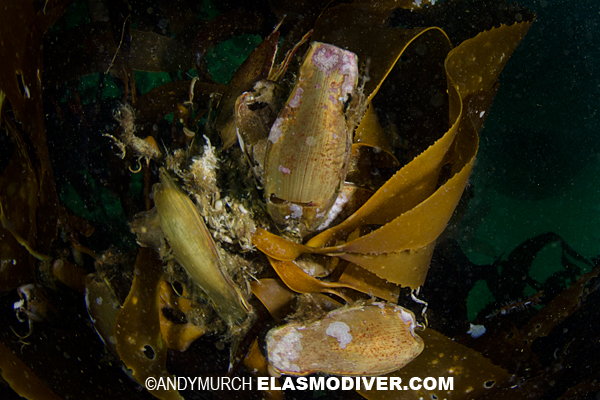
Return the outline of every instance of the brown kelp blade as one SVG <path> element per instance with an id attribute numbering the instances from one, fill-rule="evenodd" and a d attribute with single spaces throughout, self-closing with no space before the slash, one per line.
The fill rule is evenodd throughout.
<path id="1" fill-rule="evenodd" d="M 15 119 L 20 122 L 20 129 L 24 132 L 23 137 L 32 143 L 30 149 L 23 149 L 29 155 L 25 165 L 30 176 L 32 167 L 36 175 L 36 183 L 28 176 L 28 191 L 34 184 L 37 198 L 29 197 L 28 201 L 30 215 L 12 215 L 9 211 L 7 217 L 13 221 L 22 218 L 29 218 L 30 232 L 20 233 L 40 254 L 47 254 L 51 241 L 55 238 L 57 230 L 56 222 L 59 214 L 57 194 L 46 139 L 42 99 L 43 43 L 44 32 L 61 17 L 72 1 L 62 0 L 48 4 L 45 12 L 38 12 L 35 2 L 27 1 L 3 4 L 3 10 L 0 14 L 0 37 L 11 39 L 0 41 L 0 58 L 4 60 L 0 66 L 0 103 L 9 103 Z M 12 118 L 6 118 L 7 114 L 1 113 L 0 120 L 5 120 L 7 125 L 13 125 Z M 0 111 L 9 109 L 0 105 Z M 35 246 L 31 241 L 36 236 Z M 4 202 L 5 210 L 9 207 Z M 34 213 L 37 218 L 31 219 Z"/>
<path id="2" fill-rule="evenodd" d="M 257 297 L 273 317 L 277 323 L 283 323 L 286 317 L 293 312 L 293 304 L 296 293 L 291 290 L 278 279 L 270 278 L 265 278 L 251 282 L 252 294 Z"/>
<path id="3" fill-rule="evenodd" d="M 375 274 L 364 269 L 355 264 L 350 263 L 345 269 L 338 280 L 338 283 L 343 283 L 362 293 L 383 299 L 393 304 L 398 303 L 400 288 L 395 284 L 388 282 L 384 279 L 380 278 Z"/>
<path id="4" fill-rule="evenodd" d="M 159 318 L 159 305 L 158 290 L 163 274 L 162 263 L 154 251 L 147 248 L 141 248 L 136 261 L 136 268 L 140 273 L 135 275 L 132 287 L 123 307 L 117 316 L 114 329 L 117 350 L 124 364 L 132 370 L 133 376 L 139 384 L 143 384 L 148 377 L 163 378 L 172 377 L 166 369 L 167 353 L 167 345 L 161 334 Z M 151 392 L 155 397 L 162 399 L 178 399 L 182 398 L 176 390 L 157 389 Z"/>
<path id="5" fill-rule="evenodd" d="M 474 399 L 495 387 L 500 386 L 508 381 L 510 374 L 502 368 L 495 365 L 481 354 L 458 343 L 432 329 L 428 329 L 419 333 L 425 344 L 424 350 L 418 357 L 405 367 L 385 376 L 401 378 L 402 387 L 407 386 L 413 377 L 418 377 L 422 379 L 429 377 L 436 379 L 436 387 L 432 390 L 427 390 L 422 387 L 418 390 L 391 390 L 385 391 L 369 390 L 360 390 L 359 393 L 369 400 L 394 399 L 421 399 L 425 398 L 452 399 Z M 447 390 L 451 387 L 444 388 L 439 379 L 443 379 L 447 382 L 448 378 L 453 378 L 452 390 Z M 417 383 L 423 384 L 423 381 Z"/>
<path id="6" fill-rule="evenodd" d="M 36 213 L 38 205 L 38 186 L 34 167 L 29 158 L 26 150 L 26 146 L 21 134 L 15 129 L 9 129 L 16 148 L 8 164 L 0 175 L 0 231 L 0 257 L 4 260 L 15 260 L 11 262 L 6 262 L 4 267 L 0 270 L 0 291 L 13 289 L 34 280 L 35 263 L 27 247 L 32 248 L 31 240 L 35 238 L 35 231 Z M 8 229 L 2 220 L 10 222 Z M 10 128 L 13 124 L 7 124 Z M 20 236 L 22 241 L 18 242 Z"/>
<path id="7" fill-rule="evenodd" d="M 448 77 L 451 128 L 424 152 L 400 170 L 355 213 L 338 226 L 325 231 L 313 238 L 304 246 L 294 244 L 286 247 L 280 240 L 277 246 L 264 246 L 256 242 L 258 248 L 275 258 L 307 250 L 319 254 L 339 255 L 394 283 L 415 288 L 423 283 L 430 258 L 424 255 L 445 228 L 459 200 L 471 172 L 478 145 L 478 128 L 482 126 L 480 121 L 490 110 L 477 107 L 484 105 L 490 106 L 498 75 L 530 25 L 526 22 L 493 29 L 463 43 L 449 53 L 445 63 Z M 326 247 L 344 240 L 349 234 L 362 226 L 378 223 L 383 226 L 365 235 L 351 241 L 331 247 Z M 443 163 L 450 163 L 453 176 L 430 195 L 439 178 L 439 172 Z M 388 256 L 409 251 L 402 256 L 404 262 L 398 266 L 398 257 Z M 471 101 L 477 95 L 482 95 L 486 101 Z M 269 252 L 268 247 L 275 251 L 275 255 Z M 388 257 L 373 257 L 384 254 Z M 480 64 L 472 60 L 483 60 Z"/>
<path id="8" fill-rule="evenodd" d="M 0 341 L 0 371 L 2 371 L 2 379 L 7 382 L 14 391 L 23 397 L 32 400 L 44 399 L 51 400 L 58 400 L 62 398 L 57 395 L 43 383 L 29 367 L 14 353 L 2 343 Z"/>
<path id="9" fill-rule="evenodd" d="M 590 280 L 600 275 L 600 268 L 597 268 L 583 275 L 574 283 L 558 295 L 548 304 L 538 312 L 538 314 L 529 321 L 522 330 L 522 335 L 529 345 L 530 345 L 538 338 L 547 336 L 553 329 L 580 308 L 590 291 L 586 291 L 586 286 Z"/>
<path id="10" fill-rule="evenodd" d="M 251 283 L 253 293 L 265 307 L 274 319 L 276 323 L 281 324 L 286 323 L 286 318 L 294 312 L 296 304 L 295 300 L 298 294 L 289 289 L 280 279 L 264 278 Z M 342 303 L 339 302 L 325 294 L 313 293 L 310 298 L 319 309 L 330 311 L 342 307 Z"/>
<path id="11" fill-rule="evenodd" d="M 361 144 L 376 148 L 386 153 L 397 163 L 399 162 L 394 155 L 393 150 L 378 120 L 377 115 L 372 106 L 369 106 L 358 126 L 354 133 L 354 139 L 355 144 Z"/>
<path id="12" fill-rule="evenodd" d="M 183 292 L 179 295 L 175 293 L 170 283 L 166 281 L 162 281 L 159 286 L 160 327 L 162 335 L 167 344 L 168 348 L 183 352 L 197 339 L 204 335 L 208 330 L 206 325 L 203 320 L 191 322 L 188 314 L 191 310 L 195 310 L 193 303 L 185 286 L 183 286 Z M 177 321 L 173 321 L 174 318 L 169 319 L 166 315 L 171 315 L 173 314 L 182 316 L 181 320 Z M 206 309 L 211 305 L 205 305 Z M 204 312 L 203 308 L 199 308 Z"/>
<path id="13" fill-rule="evenodd" d="M 339 256 L 342 259 L 352 262 L 386 281 L 409 287 L 414 289 L 422 285 L 425 281 L 435 245 L 435 241 L 430 244 L 415 250 L 406 250 L 399 252 L 393 252 L 374 255 L 355 253 L 345 253 Z"/>
<path id="14" fill-rule="evenodd" d="M 353 288 L 349 285 L 340 283 L 322 281 L 307 274 L 291 261 L 281 261 L 269 258 L 272 266 L 284 283 L 291 289 L 300 293 L 327 293 L 335 295 L 347 302 L 352 302 L 352 300 L 348 295 L 344 293 L 344 289 Z"/>

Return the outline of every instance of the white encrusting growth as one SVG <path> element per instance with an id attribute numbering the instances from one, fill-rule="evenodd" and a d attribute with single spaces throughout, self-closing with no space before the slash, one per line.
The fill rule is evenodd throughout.
<path id="1" fill-rule="evenodd" d="M 331 323 L 328 327 L 326 331 L 326 335 L 331 336 L 337 339 L 339 343 L 340 348 L 344 349 L 348 343 L 352 342 L 352 335 L 348 332 L 350 332 L 350 327 L 346 323 L 337 321 Z"/>
<path id="2" fill-rule="evenodd" d="M 415 335 L 414 330 L 416 327 L 416 322 L 413 314 L 407 311 L 403 308 L 398 306 L 395 310 L 400 311 L 400 319 L 407 325 L 409 330 L 414 337 Z"/>
<path id="3" fill-rule="evenodd" d="M 343 209 L 343 208 L 349 199 L 344 192 L 340 192 L 333 205 L 330 209 L 327 215 L 327 219 L 316 229 L 318 230 L 322 230 L 328 227 L 339 214 Z"/>
<path id="4" fill-rule="evenodd" d="M 303 335 L 294 329 L 293 329 L 276 343 L 273 343 L 273 349 L 269 353 L 269 360 L 272 364 L 274 366 L 280 370 L 294 372 L 299 372 L 299 367 L 293 363 L 300 355 L 303 349 L 301 341 Z M 273 342 L 273 338 L 270 337 L 266 340 Z"/>
<path id="5" fill-rule="evenodd" d="M 289 207 L 292 212 L 293 213 L 289 216 L 294 219 L 299 219 L 301 218 L 303 213 L 303 209 L 301 206 L 291 203 L 289 206 Z"/>
<path id="6" fill-rule="evenodd" d="M 299 106 L 300 104 L 301 99 L 303 91 L 305 91 L 301 88 L 299 86 L 296 90 L 296 91 L 293 98 L 288 103 L 290 107 L 295 108 Z"/>
<path id="7" fill-rule="evenodd" d="M 486 332 L 486 328 L 482 325 L 478 325 L 470 324 L 470 329 L 466 332 L 471 335 L 471 337 L 475 339 L 481 337 Z"/>
<path id="8" fill-rule="evenodd" d="M 280 117 L 275 120 L 275 121 L 272 126 L 269 135 L 268 140 L 272 142 L 272 143 L 276 143 L 282 135 L 283 133 L 281 129 L 281 125 L 283 124 L 284 120 L 284 119 Z"/>

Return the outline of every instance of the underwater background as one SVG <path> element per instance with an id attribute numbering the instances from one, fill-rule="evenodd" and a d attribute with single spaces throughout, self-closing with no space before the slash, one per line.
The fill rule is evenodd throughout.
<path id="1" fill-rule="evenodd" d="M 461 225 L 463 236 L 458 238 L 465 252 L 474 263 L 491 263 L 497 256 L 506 255 L 526 239 L 548 232 L 556 233 L 578 252 L 588 258 L 597 256 L 600 225 L 597 220 L 600 203 L 600 152 L 600 117 L 598 113 L 600 88 L 599 50 L 600 30 L 600 5 L 593 1 L 526 1 L 522 4 L 536 12 L 537 19 L 501 74 L 501 86 L 481 135 L 479 152 L 470 182 L 474 187 L 472 203 Z M 548 246 L 535 257 L 530 272 L 541 283 L 562 267 L 560 251 L 556 246 Z M 476 285 L 470 299 L 469 316 L 473 316 L 490 297 L 485 285 Z"/>

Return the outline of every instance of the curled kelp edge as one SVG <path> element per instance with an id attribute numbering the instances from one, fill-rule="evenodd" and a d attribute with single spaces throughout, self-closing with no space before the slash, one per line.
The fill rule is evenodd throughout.
<path id="1" fill-rule="evenodd" d="M 327 230 L 308 241 L 306 245 L 288 242 L 260 229 L 256 232 L 254 242 L 258 248 L 272 258 L 284 261 L 291 261 L 303 253 L 326 254 L 346 259 L 393 283 L 416 288 L 424 282 L 434 242 L 445 228 L 461 196 L 471 171 L 478 145 L 478 130 L 482 125 L 480 121 L 488 113 L 495 90 L 496 80 L 502 68 L 530 26 L 530 21 L 491 29 L 458 46 L 448 54 L 445 65 L 448 76 L 448 89 L 450 93 L 450 120 L 454 122 L 449 130 L 428 149 L 400 170 L 356 212 L 339 225 Z M 418 191 L 422 200 L 408 210 L 403 210 L 403 205 L 392 207 L 393 194 L 407 188 Z M 351 232 L 364 225 L 373 223 L 385 224 L 379 229 L 353 240 L 333 247 L 327 245 L 345 238 Z M 429 196 L 424 187 L 434 188 L 441 166 L 450 159 L 453 176 Z M 431 173 L 425 180 L 419 170 L 425 165 L 438 167 L 428 168 Z M 468 61 L 475 59 L 486 60 L 486 66 Z M 399 259 L 404 267 L 397 268 Z M 485 43 L 497 43 L 490 47 Z M 480 110 L 485 105 L 489 108 Z"/>

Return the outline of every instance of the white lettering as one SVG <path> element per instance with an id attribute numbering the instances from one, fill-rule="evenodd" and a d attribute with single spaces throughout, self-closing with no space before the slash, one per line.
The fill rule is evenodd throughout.
<path id="1" fill-rule="evenodd" d="M 202 378 L 199 378 L 198 383 L 198 390 L 209 390 L 210 388 L 209 377 L 205 377 L 203 382 Z"/>
<path id="2" fill-rule="evenodd" d="M 277 381 L 275 377 L 271 377 L 270 380 L 270 390 L 282 390 L 280 389 L 282 388 L 277 386 Z"/>
<path id="3" fill-rule="evenodd" d="M 248 386 L 248 390 L 252 390 L 252 379 L 253 378 L 249 377 L 246 379 L 248 380 L 246 383 L 245 379 L 246 380 L 244 377 L 242 381 L 243 383 L 243 387 Z"/>
<path id="4" fill-rule="evenodd" d="M 177 390 L 177 378 L 175 377 L 172 378 L 168 377 L 166 379 L 167 387 L 166 385 L 166 390 Z"/>
<path id="5" fill-rule="evenodd" d="M 439 382 L 438 389 L 441 390 L 447 390 L 452 391 L 453 389 L 453 377 L 443 378 L 445 377 L 439 377 Z"/>
<path id="6" fill-rule="evenodd" d="M 269 390 L 269 386 L 268 384 L 269 378 L 267 377 L 258 377 L 258 390 Z"/>
<path id="7" fill-rule="evenodd" d="M 432 390 L 436 389 L 437 385 L 436 379 L 432 377 L 428 377 L 424 379 L 423 383 L 423 387 L 427 390 Z"/>
<path id="8" fill-rule="evenodd" d="M 371 390 L 375 382 L 375 378 L 374 377 L 368 378 L 370 379 L 368 382 L 366 377 L 362 377 L 363 384 L 365 388 L 365 390 Z"/>
<path id="9" fill-rule="evenodd" d="M 390 390 L 402 390 L 401 381 L 402 383 L 402 378 L 398 377 L 390 377 Z"/>
<path id="10" fill-rule="evenodd" d="M 409 386 L 411 390 L 420 390 L 421 388 L 421 383 L 420 385 L 421 379 L 417 377 L 414 377 L 409 380 Z M 416 382 L 418 383 L 415 383 Z"/>
<path id="11" fill-rule="evenodd" d="M 385 377 L 378 377 L 376 378 L 377 382 L 377 390 L 388 390 L 387 383 L 387 378 Z"/>
<path id="12" fill-rule="evenodd" d="M 339 379 L 334 377 L 329 377 L 326 382 L 326 386 L 328 390 L 336 390 L 340 387 L 340 383 Z M 333 381 L 333 385 L 329 383 Z"/>
<path id="13" fill-rule="evenodd" d="M 194 377 L 193 379 L 189 377 L 186 379 L 190 382 L 191 390 L 192 388 L 193 390 L 194 384 L 198 378 L 199 377 Z M 181 388 L 178 389 L 181 390 Z"/>
<path id="14" fill-rule="evenodd" d="M 305 377 L 298 377 L 296 381 L 297 386 L 296 387 L 297 390 L 307 390 L 308 388 L 307 378 Z"/>
<path id="15" fill-rule="evenodd" d="M 310 389 L 311 391 L 318 390 L 325 390 L 324 377 L 317 377 L 319 378 L 311 379 L 310 380 Z"/>
<path id="16" fill-rule="evenodd" d="M 229 377 L 221 377 L 221 390 L 224 390 L 225 387 L 227 387 L 227 390 L 231 390 L 230 386 L 230 382 L 231 378 Z"/>
<path id="17" fill-rule="evenodd" d="M 162 378 L 161 376 L 158 380 L 156 387 L 156 389 L 168 390 L 166 388 L 166 387 L 163 376 Z"/>
<path id="18" fill-rule="evenodd" d="M 177 377 L 177 390 L 185 390 L 187 387 L 187 379 L 184 377 Z"/>
<path id="19" fill-rule="evenodd" d="M 235 382 L 241 380 L 241 378 L 239 377 L 235 377 L 231 379 L 231 385 L 234 391 L 240 390 L 240 386 L 238 383 L 236 386 Z"/>
<path id="20" fill-rule="evenodd" d="M 361 390 L 361 379 L 362 381 L 362 390 L 376 390 L 380 391 L 393 390 L 425 390 L 432 391 L 438 389 L 442 391 L 452 391 L 454 387 L 453 377 L 427 377 L 423 378 L 413 377 L 409 379 L 408 387 L 402 385 L 403 379 L 396 376 L 384 377 L 301 377 L 293 378 L 289 376 L 285 376 L 280 379 L 273 377 L 257 377 L 258 390 L 294 391 L 299 390 L 321 391 L 328 390 Z M 247 377 L 214 377 L 150 377 L 146 379 L 145 385 L 148 390 L 233 390 L 252 390 L 253 378 Z"/>
<path id="21" fill-rule="evenodd" d="M 287 390 L 289 389 L 294 390 L 297 388 L 295 388 L 293 380 L 289 377 L 286 377 L 282 386 L 281 390 Z"/>
<path id="22" fill-rule="evenodd" d="M 353 382 L 352 378 L 348 377 L 342 377 L 342 390 L 352 390 L 354 385 Z"/>

